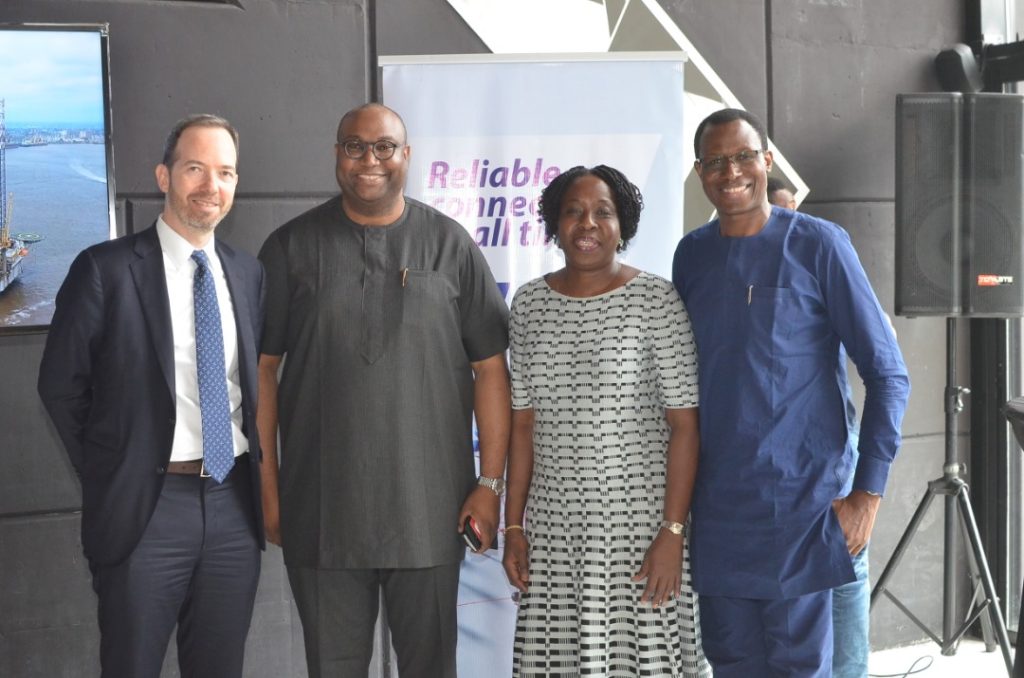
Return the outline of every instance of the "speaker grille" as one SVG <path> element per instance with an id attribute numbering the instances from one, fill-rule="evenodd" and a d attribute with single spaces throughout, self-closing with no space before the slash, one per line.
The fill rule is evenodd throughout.
<path id="1" fill-rule="evenodd" d="M 964 183 L 967 196 L 964 241 L 969 247 L 963 293 L 964 314 L 975 316 L 1024 316 L 1024 280 L 1022 276 L 1022 228 L 1024 222 L 1024 168 L 1021 163 L 1024 152 L 1024 96 L 987 93 L 971 95 L 965 99 L 966 146 Z"/>
<path id="2" fill-rule="evenodd" d="M 956 93 L 901 95 L 897 97 L 896 160 L 896 313 L 902 315 L 957 315 L 962 311 L 958 293 L 960 285 L 960 246 L 961 184 L 960 180 L 962 112 L 962 95 Z"/>
<path id="3" fill-rule="evenodd" d="M 896 313 L 907 316 L 932 315 L 987 317 L 1016 317 L 1024 314 L 1024 95 L 987 93 L 972 94 L 936 93 L 897 96 L 896 155 Z"/>

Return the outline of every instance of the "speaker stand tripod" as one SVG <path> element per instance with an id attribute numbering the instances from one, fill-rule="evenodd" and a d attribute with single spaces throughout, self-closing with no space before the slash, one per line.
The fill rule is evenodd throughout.
<path id="1" fill-rule="evenodd" d="M 998 641 L 1008 672 L 1012 676 L 1012 662 L 1009 639 L 971 505 L 968 485 L 961 477 L 962 466 L 957 460 L 958 415 L 963 409 L 962 396 L 970 391 L 956 384 L 956 318 L 947 318 L 947 381 L 945 391 L 945 460 L 942 477 L 929 482 L 925 494 L 871 593 L 871 608 L 883 593 L 940 647 L 943 655 L 955 655 L 960 640 L 969 627 L 980 618 L 987 651 L 993 651 Z M 934 633 L 887 589 L 887 585 L 916 533 L 933 499 L 940 495 L 944 497 L 943 630 L 941 638 Z M 958 528 L 963 530 L 969 543 L 967 562 L 974 591 L 970 606 L 961 626 L 956 627 L 956 559 Z"/>

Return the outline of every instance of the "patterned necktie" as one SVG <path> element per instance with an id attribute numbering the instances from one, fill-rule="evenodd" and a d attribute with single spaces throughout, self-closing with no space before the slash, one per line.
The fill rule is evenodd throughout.
<path id="1" fill-rule="evenodd" d="M 213 276 L 205 252 L 197 250 L 191 255 L 197 264 L 194 280 L 195 335 L 200 411 L 201 415 L 205 470 L 219 483 L 223 482 L 234 464 L 233 438 L 226 378 L 226 370 L 221 322 Z"/>

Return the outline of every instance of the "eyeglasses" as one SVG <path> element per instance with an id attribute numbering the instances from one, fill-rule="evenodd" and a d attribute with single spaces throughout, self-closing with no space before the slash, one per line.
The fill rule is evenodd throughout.
<path id="1" fill-rule="evenodd" d="M 369 148 L 378 160 L 385 160 L 390 159 L 401 145 L 387 140 L 379 140 L 375 142 L 369 143 L 358 140 L 348 140 L 339 144 L 342 148 L 346 156 L 352 159 L 361 159 Z"/>
<path id="2" fill-rule="evenodd" d="M 764 153 L 762 149 L 747 149 L 730 156 L 722 155 L 699 159 L 700 165 L 707 171 L 718 173 L 726 170 L 730 163 L 734 163 L 740 167 L 747 166 L 755 162 L 759 155 Z"/>

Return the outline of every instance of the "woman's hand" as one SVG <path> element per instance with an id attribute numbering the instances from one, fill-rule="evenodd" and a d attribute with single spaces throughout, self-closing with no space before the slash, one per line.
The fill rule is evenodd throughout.
<path id="1" fill-rule="evenodd" d="M 524 532 L 520 529 L 505 531 L 504 553 L 502 563 L 510 584 L 523 593 L 527 592 L 529 577 L 529 564 L 528 541 Z"/>
<path id="2" fill-rule="evenodd" d="M 633 581 L 648 580 L 640 602 L 650 602 L 654 608 L 669 602 L 680 594 L 683 544 L 684 536 L 675 534 L 665 529 L 660 529 L 648 550 L 638 572 L 632 577 Z"/>

